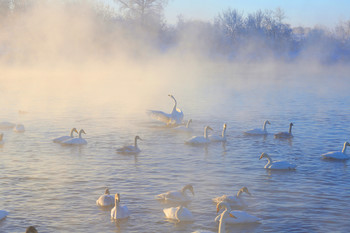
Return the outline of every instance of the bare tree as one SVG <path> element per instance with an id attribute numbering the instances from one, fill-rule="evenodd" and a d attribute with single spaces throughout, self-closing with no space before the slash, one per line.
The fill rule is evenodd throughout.
<path id="1" fill-rule="evenodd" d="M 168 2 L 168 0 L 114 0 L 116 3 L 120 5 L 120 8 L 126 17 L 131 19 L 140 21 L 142 24 L 149 23 L 161 23 L 162 18 L 164 9 Z"/>

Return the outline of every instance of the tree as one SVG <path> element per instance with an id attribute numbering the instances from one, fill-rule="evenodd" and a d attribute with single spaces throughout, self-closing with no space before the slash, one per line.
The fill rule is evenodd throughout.
<path id="1" fill-rule="evenodd" d="M 143 25 L 155 24 L 159 24 L 158 25 L 162 23 L 163 13 L 164 9 L 168 2 L 168 0 L 114 0 L 116 3 L 120 5 L 120 8 L 122 12 L 123 12 L 125 17 L 138 21 Z"/>

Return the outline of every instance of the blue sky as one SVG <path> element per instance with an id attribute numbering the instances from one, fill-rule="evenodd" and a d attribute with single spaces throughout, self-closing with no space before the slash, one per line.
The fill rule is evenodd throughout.
<path id="1" fill-rule="evenodd" d="M 185 19 L 192 19 L 211 20 L 221 12 L 224 10 L 229 8 L 236 9 L 244 13 L 250 13 L 260 9 L 264 10 L 266 9 L 273 10 L 279 7 L 284 11 L 286 17 L 285 22 L 289 23 L 293 26 L 308 26 L 323 25 L 332 28 L 341 20 L 350 20 L 350 0 L 170 0 L 165 10 L 165 17 L 168 23 L 177 23 L 177 15 L 183 15 Z"/>

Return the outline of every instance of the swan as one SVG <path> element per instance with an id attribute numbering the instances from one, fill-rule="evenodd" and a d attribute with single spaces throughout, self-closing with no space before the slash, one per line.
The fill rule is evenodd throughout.
<path id="1" fill-rule="evenodd" d="M 194 197 L 194 193 L 193 186 L 190 184 L 189 184 L 185 186 L 180 190 L 178 191 L 169 191 L 165 193 L 160 194 L 156 196 L 156 199 L 165 201 L 174 202 L 187 202 L 191 201 L 191 198 L 186 194 L 186 190 L 189 190 L 192 194 Z"/>
<path id="2" fill-rule="evenodd" d="M 38 233 L 38 232 L 34 226 L 29 226 L 26 230 L 26 232 L 24 233 Z"/>
<path id="3" fill-rule="evenodd" d="M 339 151 L 335 151 L 326 153 L 321 155 L 324 159 L 334 159 L 343 160 L 350 159 L 350 158 L 347 154 L 346 156 L 346 150 L 347 146 L 350 146 L 350 143 L 348 142 L 344 142 L 343 148 L 341 152 Z"/>
<path id="4" fill-rule="evenodd" d="M 281 132 L 274 134 L 274 138 L 291 138 L 293 137 L 292 133 L 292 129 L 293 123 L 290 123 L 289 130 L 288 134 L 287 132 Z"/>
<path id="5" fill-rule="evenodd" d="M 137 142 L 138 138 L 140 140 L 142 140 L 139 136 L 135 136 L 134 142 L 134 146 L 130 145 L 131 146 L 125 146 L 121 148 L 116 149 L 117 153 L 122 154 L 136 154 L 142 151 L 138 148 Z"/>
<path id="6" fill-rule="evenodd" d="M 248 223 L 252 223 L 260 221 L 261 219 L 248 213 L 244 211 L 234 210 L 232 211 L 229 204 L 224 202 L 221 202 L 217 204 L 217 214 L 220 210 L 221 209 L 225 209 L 224 212 L 226 211 L 234 216 L 234 218 L 229 218 L 224 221 L 228 224 L 235 224 Z M 223 215 L 219 215 L 215 218 L 215 222 L 219 222 L 222 216 Z"/>
<path id="7" fill-rule="evenodd" d="M 76 128 L 72 128 L 70 132 L 70 136 L 63 136 L 53 139 L 53 142 L 57 143 L 61 143 L 62 142 L 70 139 L 73 138 L 73 134 L 75 131 L 78 135 L 78 132 Z"/>
<path id="8" fill-rule="evenodd" d="M 222 136 L 211 135 L 208 137 L 211 142 L 225 142 L 226 140 L 226 130 L 227 126 L 226 123 L 223 125 Z"/>
<path id="9" fill-rule="evenodd" d="M 24 125 L 22 124 L 18 124 L 14 127 L 13 131 L 16 132 L 17 132 L 21 133 L 25 131 Z"/>
<path id="10" fill-rule="evenodd" d="M 0 129 L 10 129 L 14 128 L 16 124 L 9 122 L 0 122 Z"/>
<path id="11" fill-rule="evenodd" d="M 0 220 L 4 219 L 4 218 L 10 213 L 4 210 L 0 210 Z"/>
<path id="12" fill-rule="evenodd" d="M 111 211 L 111 218 L 114 219 L 124 219 L 129 217 L 130 215 L 129 211 L 127 207 L 128 206 L 121 206 L 119 205 L 120 201 L 120 194 L 118 193 L 116 193 L 115 198 L 115 205 L 113 209 Z"/>
<path id="13" fill-rule="evenodd" d="M 191 122 L 192 124 L 192 119 L 190 119 L 188 120 L 186 125 L 180 125 L 173 128 L 173 129 L 178 131 L 182 131 L 189 132 L 194 130 L 191 128 L 190 127 Z"/>
<path id="14" fill-rule="evenodd" d="M 86 140 L 82 138 L 81 134 L 83 133 L 86 134 L 84 130 L 82 128 L 79 132 L 79 138 L 72 138 L 68 140 L 62 142 L 62 144 L 67 145 L 80 145 L 87 144 L 87 141 Z"/>
<path id="15" fill-rule="evenodd" d="M 265 166 L 264 168 L 268 169 L 277 170 L 292 170 L 296 168 L 296 165 L 294 164 L 292 164 L 286 161 L 273 161 L 267 153 L 262 153 L 259 159 L 259 160 L 263 158 L 267 158 L 268 162 Z"/>
<path id="16" fill-rule="evenodd" d="M 258 128 L 246 131 L 244 133 L 248 135 L 264 135 L 268 134 L 266 129 L 266 125 L 269 124 L 270 126 L 270 122 L 267 120 L 265 120 L 263 126 L 263 128 L 262 129 Z"/>
<path id="17" fill-rule="evenodd" d="M 179 222 L 190 221 L 194 221 L 194 219 L 192 213 L 186 208 L 181 205 L 177 207 L 164 208 L 163 211 L 165 215 L 166 218 L 172 220 L 176 220 Z"/>
<path id="18" fill-rule="evenodd" d="M 208 137 L 208 130 L 212 130 L 212 128 L 210 126 L 206 126 L 204 129 L 204 136 L 194 136 L 186 141 L 184 142 L 187 144 L 191 144 L 195 145 L 206 144 L 210 142 L 210 141 Z"/>
<path id="19" fill-rule="evenodd" d="M 251 196 L 251 193 L 249 192 L 247 187 L 243 187 L 238 191 L 236 195 L 232 195 L 232 196 L 225 195 L 211 199 L 214 201 L 212 202 L 218 203 L 223 202 L 227 203 L 232 207 L 241 208 L 246 206 L 246 204 L 241 196 L 241 194 L 245 192 L 246 193 Z"/>
<path id="20" fill-rule="evenodd" d="M 107 187 L 104 194 L 100 196 L 98 200 L 96 200 L 96 204 L 99 206 L 104 207 L 108 206 L 112 206 L 114 205 L 114 201 L 115 201 L 113 196 L 111 195 L 110 194 L 109 190 Z"/>
<path id="21" fill-rule="evenodd" d="M 168 96 L 173 99 L 175 103 L 172 112 L 169 114 L 165 113 L 161 111 L 156 111 L 152 110 L 148 111 L 151 117 L 155 119 L 163 122 L 167 124 L 168 125 L 181 124 L 184 116 L 183 111 L 178 108 L 177 107 L 177 102 L 174 96 L 170 94 Z"/>

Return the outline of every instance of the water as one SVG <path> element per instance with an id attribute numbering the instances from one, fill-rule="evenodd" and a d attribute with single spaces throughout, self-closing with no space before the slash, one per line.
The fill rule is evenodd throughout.
<path id="1" fill-rule="evenodd" d="M 179 105 L 184 111 L 186 119 L 193 118 L 194 135 L 201 135 L 205 125 L 210 125 L 214 130 L 214 134 L 220 134 L 224 122 L 228 124 L 226 144 L 217 143 L 204 147 L 194 147 L 183 144 L 191 135 L 167 129 L 147 117 L 143 108 L 134 114 L 123 114 L 123 106 L 104 105 L 90 108 L 75 108 L 74 104 L 62 112 L 46 113 L 45 108 L 20 115 L 15 108 L 1 113 L 1 119 L 25 124 L 26 132 L 21 134 L 3 130 L 5 143 L 0 149 L 0 208 L 9 211 L 10 215 L 0 222 L 0 232 L 24 232 L 27 226 L 34 225 L 41 232 L 191 232 L 197 230 L 218 231 L 214 221 L 216 209 L 210 198 L 225 194 L 234 194 L 245 185 L 253 195 L 244 199 L 248 202 L 247 212 L 262 219 L 258 224 L 227 226 L 229 232 L 348 232 L 350 228 L 349 218 L 350 198 L 348 161 L 342 162 L 323 161 L 320 154 L 330 151 L 341 150 L 344 142 L 350 139 L 350 121 L 349 94 L 335 91 L 325 95 L 308 88 L 273 86 L 268 90 L 253 89 L 239 92 L 228 88 L 220 97 L 216 97 L 217 91 L 210 93 L 202 90 L 196 91 L 206 93 L 198 96 L 194 93 L 184 94 L 178 98 Z M 159 203 L 153 196 L 163 192 L 180 189 L 188 183 L 194 186 L 195 196 L 188 206 L 196 219 L 193 223 L 181 224 L 165 221 L 162 209 L 172 205 Z M 119 192 L 121 196 L 121 203 L 128 206 L 132 216 L 126 221 L 116 222 L 110 219 L 110 211 L 103 210 L 96 206 L 95 201 L 104 191 L 108 186 L 112 194 Z M 55 137 L 67 135 L 72 127 L 84 128 L 88 145 L 77 147 L 62 146 L 51 141 Z M 297 165 L 297 171 L 279 172 L 267 171 L 263 168 L 267 161 L 258 159 L 262 152 L 267 152 L 274 160 L 286 160 Z M 132 143 L 135 135 L 139 135 L 145 140 L 138 142 L 142 152 L 137 156 L 120 155 L 115 153 L 117 147 Z M 261 127 L 266 118 L 272 123 L 267 126 L 270 133 L 267 137 L 248 137 L 241 134 L 245 130 Z M 287 131 L 290 122 L 294 123 L 292 140 L 278 140 L 273 138 L 273 132 Z"/>

